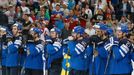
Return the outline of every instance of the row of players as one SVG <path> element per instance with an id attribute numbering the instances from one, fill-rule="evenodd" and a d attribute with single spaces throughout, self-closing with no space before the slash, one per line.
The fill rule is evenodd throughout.
<path id="1" fill-rule="evenodd" d="M 95 35 L 90 36 L 85 33 L 85 29 L 80 26 L 76 26 L 73 30 L 71 35 L 70 37 L 69 35 L 67 39 L 61 39 L 61 30 L 55 27 L 50 30 L 50 35 L 44 35 L 45 41 L 45 42 L 40 39 L 40 35 L 42 34 L 42 30 L 36 27 L 30 29 L 27 37 L 31 39 L 24 40 L 22 37 L 24 36 L 19 31 L 19 24 L 15 23 L 12 27 L 12 33 L 8 35 L 6 28 L 2 27 L 0 27 L 1 42 L 1 46 L 2 74 L 5 75 L 42 75 L 46 75 L 46 70 L 48 70 L 48 75 L 94 75 L 109 75 L 113 74 L 120 75 L 131 75 L 132 70 L 132 66 L 131 62 L 134 58 L 134 34 L 132 33 L 128 37 L 128 28 L 127 26 L 123 26 L 117 27 L 115 35 L 114 34 L 111 28 L 107 27 L 105 24 L 99 23 L 93 26 L 95 30 Z"/>

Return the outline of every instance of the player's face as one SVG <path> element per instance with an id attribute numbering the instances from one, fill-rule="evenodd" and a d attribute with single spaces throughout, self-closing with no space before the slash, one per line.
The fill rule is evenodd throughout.
<path id="1" fill-rule="evenodd" d="M 72 33 L 73 39 L 76 39 L 77 37 L 77 33 L 73 32 Z"/>
<path id="2" fill-rule="evenodd" d="M 50 34 L 51 38 L 56 38 L 57 37 L 57 33 L 52 31 L 51 33 L 50 31 Z"/>
<path id="3" fill-rule="evenodd" d="M 116 33 L 117 38 L 121 39 L 123 36 L 123 32 L 119 30 L 117 30 Z"/>
<path id="4" fill-rule="evenodd" d="M 134 35 L 132 36 L 130 36 L 130 40 L 133 44 L 134 42 Z"/>
<path id="5" fill-rule="evenodd" d="M 74 15 L 73 9 L 72 11 L 71 9 L 69 15 L 72 16 Z"/>
<path id="6" fill-rule="evenodd" d="M 56 6 L 56 10 L 59 11 L 60 10 L 60 6 Z"/>
<path id="7" fill-rule="evenodd" d="M 100 29 L 96 29 L 95 34 L 99 36 L 100 37 L 101 37 L 103 33 L 102 32 Z"/>
<path id="8" fill-rule="evenodd" d="M 13 36 L 14 34 L 15 36 L 18 32 L 18 30 L 17 26 L 13 26 L 12 29 Z"/>
<path id="9" fill-rule="evenodd" d="M 32 38 L 35 34 L 35 32 L 34 31 L 30 31 L 30 33 L 32 36 Z"/>

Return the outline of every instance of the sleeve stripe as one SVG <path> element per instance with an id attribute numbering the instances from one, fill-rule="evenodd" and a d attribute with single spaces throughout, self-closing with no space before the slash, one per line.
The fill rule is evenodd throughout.
<path id="1" fill-rule="evenodd" d="M 55 46 L 57 46 L 60 50 L 61 46 L 61 43 L 57 42 L 56 42 L 52 45 Z"/>
<path id="2" fill-rule="evenodd" d="M 63 56 L 67 53 L 63 52 Z"/>
<path id="3" fill-rule="evenodd" d="M 107 50 L 109 50 L 112 45 L 113 44 L 108 43 L 110 44 L 108 44 L 103 47 Z"/>
<path id="4" fill-rule="evenodd" d="M 80 54 L 80 53 L 76 47 L 75 49 L 76 53 L 79 54 Z"/>
<path id="5" fill-rule="evenodd" d="M 8 46 L 14 43 L 11 41 L 9 43 L 8 41 Z"/>
<path id="6" fill-rule="evenodd" d="M 17 45 L 14 45 L 18 50 L 19 46 Z"/>
<path id="7" fill-rule="evenodd" d="M 120 42 L 117 41 L 113 41 L 118 44 Z"/>
<path id="8" fill-rule="evenodd" d="M 80 44 L 76 45 L 76 48 L 80 50 L 82 52 L 83 52 L 85 48 Z"/>
<path id="9" fill-rule="evenodd" d="M 51 42 L 53 41 L 48 39 L 45 41 Z"/>
<path id="10" fill-rule="evenodd" d="M 57 51 L 60 50 L 56 47 L 53 48 Z"/>
<path id="11" fill-rule="evenodd" d="M 53 44 L 53 46 L 58 47 L 60 50 L 61 46 L 57 44 Z"/>
<path id="12" fill-rule="evenodd" d="M 35 46 L 39 48 L 42 49 L 43 49 L 43 45 L 42 44 L 39 44 Z"/>
<path id="13" fill-rule="evenodd" d="M 110 43 L 112 43 L 113 45 L 114 39 L 113 41 L 113 37 L 110 38 Z"/>
<path id="14" fill-rule="evenodd" d="M 6 49 L 8 47 L 4 45 L 3 47 L 2 45 L 2 49 Z"/>
<path id="15" fill-rule="evenodd" d="M 121 50 L 120 50 L 119 51 L 123 58 L 125 55 Z"/>
<path id="16" fill-rule="evenodd" d="M 22 41 L 20 40 L 15 40 L 14 44 L 21 45 Z"/>
<path id="17" fill-rule="evenodd" d="M 43 51 L 43 45 L 41 44 L 40 44 L 36 45 L 35 49 L 36 48 L 38 52 Z"/>
<path id="18" fill-rule="evenodd" d="M 77 45 L 82 48 L 83 51 L 85 48 L 83 45 L 79 44 Z"/>
<path id="19" fill-rule="evenodd" d="M 59 42 L 54 42 L 54 44 L 57 44 L 61 46 L 61 43 Z"/>
<path id="20" fill-rule="evenodd" d="M 40 49 L 36 47 L 36 49 L 38 52 L 39 54 L 40 50 Z"/>
<path id="21" fill-rule="evenodd" d="M 46 61 L 45 54 L 43 52 L 42 57 L 43 61 Z"/>
<path id="22" fill-rule="evenodd" d="M 129 48 L 125 45 L 123 44 L 121 47 L 121 51 L 122 49 L 126 54 L 129 50 Z"/>

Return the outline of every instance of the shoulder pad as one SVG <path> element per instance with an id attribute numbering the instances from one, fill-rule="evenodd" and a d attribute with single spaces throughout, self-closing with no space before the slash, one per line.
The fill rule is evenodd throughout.
<path id="1" fill-rule="evenodd" d="M 121 39 L 119 42 L 120 46 L 121 44 L 125 44 L 129 41 L 126 39 Z"/>

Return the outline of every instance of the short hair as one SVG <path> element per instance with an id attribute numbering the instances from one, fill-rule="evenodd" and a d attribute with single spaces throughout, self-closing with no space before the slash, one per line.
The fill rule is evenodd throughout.
<path id="1" fill-rule="evenodd" d="M 60 4 L 55 5 L 58 6 L 60 7 Z"/>

